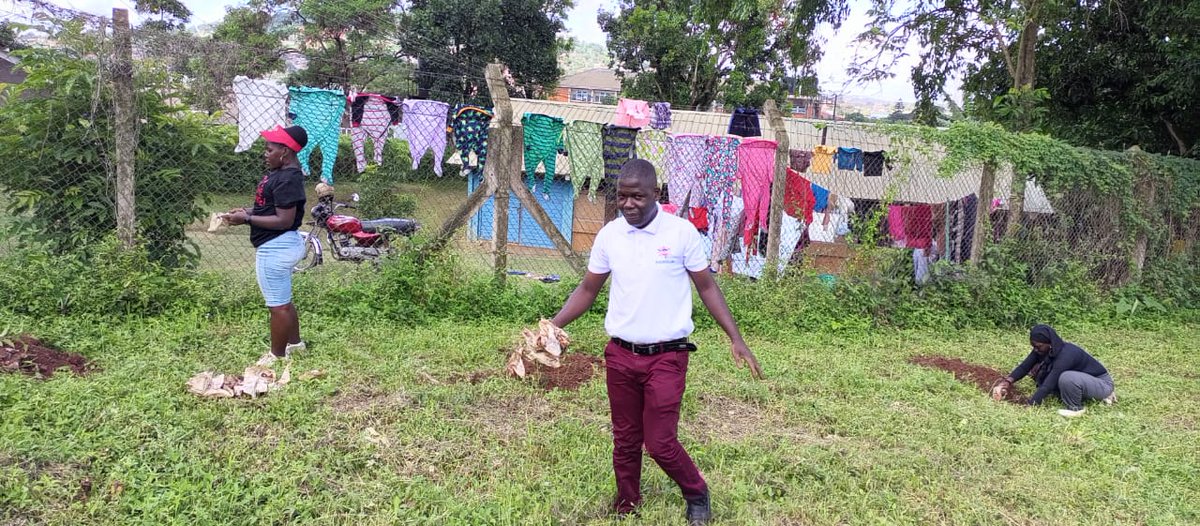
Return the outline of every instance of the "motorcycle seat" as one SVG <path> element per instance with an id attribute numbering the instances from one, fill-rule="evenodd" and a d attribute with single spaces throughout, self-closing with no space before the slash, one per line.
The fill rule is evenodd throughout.
<path id="1" fill-rule="evenodd" d="M 413 219 L 401 218 L 380 218 L 382 219 L 366 220 L 361 221 L 362 225 L 362 232 L 375 233 L 385 230 L 392 230 L 399 234 L 407 236 L 415 232 L 419 227 L 419 223 Z"/>

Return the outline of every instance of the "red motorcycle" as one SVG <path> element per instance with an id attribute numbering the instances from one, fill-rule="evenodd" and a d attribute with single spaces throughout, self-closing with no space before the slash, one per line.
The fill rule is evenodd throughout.
<path id="1" fill-rule="evenodd" d="M 321 182 L 317 186 L 318 204 L 311 209 L 310 232 L 299 232 L 306 246 L 305 256 L 295 268 L 295 273 L 307 270 L 323 263 L 324 248 L 320 238 L 325 237 L 329 244 L 330 252 L 336 260 L 359 262 L 377 260 L 391 253 L 395 236 L 410 237 L 421 227 L 416 220 L 405 218 L 383 218 L 371 220 L 362 220 L 356 217 L 336 213 L 341 208 L 354 209 L 352 205 L 335 201 L 332 187 Z M 358 202 L 358 194 L 352 194 L 352 201 Z"/>

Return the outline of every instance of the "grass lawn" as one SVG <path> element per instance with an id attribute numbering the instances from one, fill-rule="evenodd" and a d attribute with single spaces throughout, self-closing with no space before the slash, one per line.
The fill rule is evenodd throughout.
<path id="1" fill-rule="evenodd" d="M 46 382 L 0 373 L 0 524 L 617 524 L 605 512 L 613 491 L 607 406 L 602 374 L 576 392 L 550 392 L 504 377 L 456 383 L 455 374 L 503 368 L 501 351 L 521 326 L 505 322 L 449 323 L 410 329 L 379 321 L 302 317 L 310 349 L 295 361 L 293 372 L 324 368 L 325 378 L 297 382 L 260 400 L 207 400 L 186 393 L 185 379 L 203 369 L 238 372 L 265 349 L 265 312 L 123 322 L 69 319 L 9 319 L 10 331 L 28 331 L 94 360 L 101 370 L 87 377 L 58 376 Z M 1191 524 L 1200 523 L 1200 347 L 1195 326 L 1154 331 L 1064 330 L 1064 336 L 1095 353 L 1113 372 L 1121 399 L 1115 407 L 1091 405 L 1085 417 L 1068 421 L 1055 414 L 1056 403 L 1034 409 L 996 403 L 944 373 L 907 364 L 907 357 L 934 352 L 1005 370 L 1018 362 L 1026 348 L 1026 334 L 1014 332 L 884 333 L 856 338 L 804 333 L 773 341 L 749 337 L 770 378 L 759 383 L 733 367 L 718 332 L 696 333 L 702 350 L 693 358 L 680 435 L 712 486 L 716 516 L 720 524 Z M 671 481 L 647 458 L 643 483 L 646 500 L 640 515 L 620 524 L 682 524 L 683 504 Z M 571 352 L 599 354 L 604 337 L 600 319 L 591 316 L 570 327 L 577 341 Z"/>

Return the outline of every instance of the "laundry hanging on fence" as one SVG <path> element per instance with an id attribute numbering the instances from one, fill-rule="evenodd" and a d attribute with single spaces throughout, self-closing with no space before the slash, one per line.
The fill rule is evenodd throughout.
<path id="1" fill-rule="evenodd" d="M 654 129 L 643 129 L 638 132 L 635 151 L 636 157 L 650 162 L 655 169 L 659 186 L 670 180 L 666 164 L 670 137 L 666 132 Z"/>
<path id="2" fill-rule="evenodd" d="M 604 175 L 603 140 L 603 124 L 592 122 L 577 120 L 567 125 L 564 132 L 564 142 L 570 166 L 570 176 L 574 189 L 573 195 L 579 196 L 585 185 L 589 200 L 594 200 L 597 188 Z"/>
<path id="3" fill-rule="evenodd" d="M 351 98 L 351 136 L 358 174 L 364 172 L 367 165 L 365 154 L 365 143 L 368 136 L 372 141 L 375 165 L 382 165 L 385 146 L 390 127 L 401 119 L 399 104 L 394 98 L 376 94 L 359 94 Z"/>
<path id="4" fill-rule="evenodd" d="M 867 151 L 863 153 L 863 166 L 864 176 L 869 177 L 879 177 L 883 175 L 884 166 L 886 162 L 885 151 Z M 890 162 L 888 166 L 890 170 Z"/>
<path id="5" fill-rule="evenodd" d="M 703 184 L 705 200 L 710 216 L 710 233 L 715 243 L 719 240 L 725 240 L 725 246 L 729 244 L 728 238 L 734 237 L 731 230 L 733 226 L 733 218 L 731 214 L 733 207 L 733 191 L 736 180 L 737 166 L 737 150 L 741 141 L 738 137 L 718 136 L 707 138 L 705 154 L 705 175 Z M 715 268 L 720 260 L 718 246 L 714 245 L 711 264 Z"/>
<path id="6" fill-rule="evenodd" d="M 277 125 L 285 125 L 286 121 L 288 88 L 275 81 L 248 78 L 244 76 L 236 76 L 233 82 L 233 91 L 237 103 L 239 141 L 235 148 L 235 152 L 246 152 L 260 136 L 261 131 L 270 129 Z"/>
<path id="7" fill-rule="evenodd" d="M 704 155 L 708 136 L 699 134 L 672 134 L 668 148 L 667 166 L 669 175 L 668 186 L 668 192 L 669 202 L 683 206 L 685 199 L 694 207 L 703 205 L 704 201 L 701 183 L 704 177 L 705 169 L 705 160 Z"/>
<path id="8" fill-rule="evenodd" d="M 809 169 L 813 154 L 811 151 L 807 151 L 792 149 L 789 152 L 789 167 L 798 172 L 803 172 Z"/>
<path id="9" fill-rule="evenodd" d="M 834 153 L 838 150 L 834 146 L 818 145 L 814 147 L 811 168 L 811 172 L 815 174 L 827 174 L 831 173 L 834 165 Z"/>
<path id="10" fill-rule="evenodd" d="M 647 126 L 650 122 L 651 118 L 650 108 L 646 101 L 633 99 L 625 99 L 623 98 L 618 101 L 614 118 L 613 124 L 631 128 L 639 128 Z"/>
<path id="11" fill-rule="evenodd" d="M 906 242 L 904 226 L 904 222 L 903 209 L 902 205 L 894 205 L 889 205 L 887 217 L 888 229 L 889 235 L 892 239 L 895 247 L 904 247 Z"/>
<path id="12" fill-rule="evenodd" d="M 671 104 L 668 102 L 654 102 L 651 106 L 650 126 L 655 129 L 660 130 L 665 130 L 671 126 L 672 119 L 671 110 Z"/>
<path id="13" fill-rule="evenodd" d="M 460 173 L 463 177 L 481 173 L 487 159 L 488 131 L 493 115 L 491 109 L 478 106 L 459 104 L 453 111 L 450 124 L 447 129 L 451 133 L 462 164 Z M 475 167 L 470 165 L 470 155 L 475 153 L 476 161 Z"/>
<path id="14" fill-rule="evenodd" d="M 807 224 L 812 223 L 814 210 L 816 202 L 811 182 L 800 175 L 797 170 L 789 168 L 786 173 L 786 182 L 783 209 L 786 214 Z"/>
<path id="15" fill-rule="evenodd" d="M 638 129 L 619 125 L 605 125 L 602 131 L 603 144 L 602 151 L 604 166 L 605 187 L 609 196 L 615 197 L 616 182 L 624 163 L 633 157 Z"/>
<path id="16" fill-rule="evenodd" d="M 838 147 L 836 154 L 837 168 L 840 170 L 845 170 L 862 171 L 864 162 L 863 157 L 863 151 L 857 148 L 843 147 Z"/>
<path id="17" fill-rule="evenodd" d="M 756 137 L 761 136 L 761 129 L 759 115 L 759 111 L 754 108 L 737 107 L 731 116 L 728 127 L 728 134 L 744 137 Z"/>
<path id="18" fill-rule="evenodd" d="M 561 118 L 542 114 L 530 113 L 525 113 L 522 118 L 524 145 L 524 166 L 529 187 L 532 191 L 537 188 L 536 181 L 536 168 L 541 163 L 544 167 L 543 184 L 542 188 L 547 192 L 555 176 L 558 150 L 563 149 L 563 131 L 565 127 L 565 121 Z"/>
<path id="19" fill-rule="evenodd" d="M 308 160 L 314 149 L 321 148 L 322 163 L 320 178 L 328 184 L 333 184 L 333 168 L 337 157 L 341 123 L 346 105 L 345 93 L 339 91 L 306 87 L 289 87 L 290 99 L 289 111 L 293 116 L 293 124 L 304 128 L 308 136 L 308 144 L 296 155 L 305 174 L 311 173 Z"/>
<path id="20" fill-rule="evenodd" d="M 434 173 L 440 178 L 443 174 L 443 161 L 447 144 L 447 134 L 445 129 L 450 105 L 444 102 L 420 99 L 406 99 L 402 104 L 403 122 L 408 140 L 412 164 L 412 170 L 416 170 L 427 152 L 433 152 Z"/>
<path id="21" fill-rule="evenodd" d="M 742 195 L 745 213 L 745 219 L 743 235 L 745 244 L 753 250 L 757 245 L 751 241 L 759 232 L 768 230 L 770 202 L 770 191 L 775 165 L 776 142 L 772 140 L 753 138 L 743 139 L 737 149 L 737 179 L 741 181 Z"/>
<path id="22" fill-rule="evenodd" d="M 829 190 L 815 183 L 814 182 L 811 186 L 814 197 L 814 212 L 825 212 L 826 208 L 827 208 L 830 194 Z"/>

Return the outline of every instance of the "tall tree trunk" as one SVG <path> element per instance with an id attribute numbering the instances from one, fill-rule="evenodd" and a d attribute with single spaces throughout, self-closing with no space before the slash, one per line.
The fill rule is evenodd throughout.
<path id="1" fill-rule="evenodd" d="M 1031 0 L 1026 5 L 1026 18 L 1018 42 L 1018 52 L 1012 87 L 1019 91 L 1032 91 L 1036 80 L 1035 56 L 1038 34 L 1040 29 L 1039 14 L 1041 4 L 1039 0 Z M 1029 174 L 1014 173 L 1011 183 L 1008 204 L 1008 218 L 1005 230 L 1004 238 L 1009 239 L 1016 235 L 1022 222 L 1025 198 L 1025 190 Z M 1033 123 L 1027 116 L 1022 116 L 1017 132 L 1029 132 Z"/>

